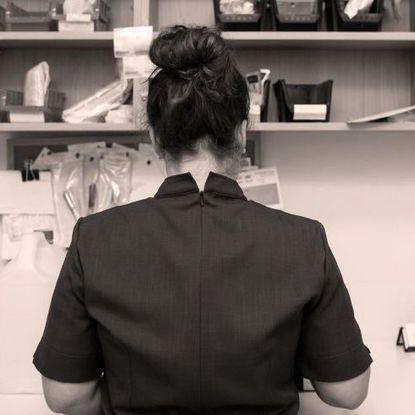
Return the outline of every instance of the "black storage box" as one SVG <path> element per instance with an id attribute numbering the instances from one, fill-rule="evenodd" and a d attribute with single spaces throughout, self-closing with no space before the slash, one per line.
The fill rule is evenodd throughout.
<path id="1" fill-rule="evenodd" d="M 7 121 L 7 107 L 11 106 L 22 105 L 23 103 L 23 93 L 18 91 L 4 89 L 0 91 L 0 122 L 4 122 Z"/>
<path id="2" fill-rule="evenodd" d="M 0 31 L 2 31 L 6 30 L 5 24 L 6 12 L 5 8 L 1 6 L 0 7 Z"/>
<path id="3" fill-rule="evenodd" d="M 95 0 L 93 11 L 91 15 L 91 19 L 94 24 L 94 31 L 105 31 L 109 30 L 109 25 L 111 17 L 111 8 L 108 1 L 102 0 Z M 67 19 L 63 12 L 63 0 L 56 0 L 52 2 L 51 9 L 51 16 L 53 20 L 58 21 Z"/>
<path id="4" fill-rule="evenodd" d="M 310 1 L 304 0 L 298 0 L 294 1 L 290 0 L 272 0 L 273 11 L 276 21 L 276 29 L 280 31 L 316 31 L 321 29 L 321 26 L 323 14 L 323 0 L 314 0 Z"/>
<path id="5" fill-rule="evenodd" d="M 253 8 L 253 13 L 247 14 L 242 14 L 224 13 L 221 4 L 221 0 L 214 0 L 215 19 L 218 26 L 225 31 L 258 31 L 263 30 L 263 17 L 265 16 L 267 0 L 252 0 Z"/>
<path id="6" fill-rule="evenodd" d="M 331 80 L 318 84 L 288 84 L 283 80 L 278 80 L 274 85 L 274 91 L 277 99 L 278 109 L 278 118 L 280 122 L 328 122 L 330 119 L 330 112 L 332 91 L 333 81 Z M 295 119 L 295 104 L 308 105 L 318 104 L 322 105 L 326 105 L 326 112 L 325 119 Z"/>
<path id="7" fill-rule="evenodd" d="M 0 28 L 7 31 L 54 31 L 58 28 L 56 22 L 51 19 L 49 8 L 47 11 L 29 12 L 17 6 L 11 1 L 7 1 L 5 9 L 0 7 Z"/>
<path id="8" fill-rule="evenodd" d="M 343 12 L 347 3 L 346 0 L 327 0 L 328 29 L 336 31 L 380 31 L 382 27 L 382 23 L 384 12 L 384 0 L 374 0 L 370 10 L 368 13 L 363 13 L 359 12 L 352 20 Z"/>
<path id="9" fill-rule="evenodd" d="M 24 106 L 24 93 L 19 91 L 3 90 L 0 91 L 0 109 L 1 121 L 10 121 L 9 116 L 11 112 L 22 114 L 44 113 L 45 118 L 45 122 L 62 121 L 62 114 L 66 97 L 64 93 L 49 89 L 47 92 L 45 99 L 45 105 L 41 107 L 37 106 Z"/>

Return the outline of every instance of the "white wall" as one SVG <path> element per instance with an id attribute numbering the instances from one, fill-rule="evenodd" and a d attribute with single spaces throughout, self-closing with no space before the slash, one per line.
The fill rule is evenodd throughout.
<path id="1" fill-rule="evenodd" d="M 415 139 L 407 134 L 354 136 L 346 133 L 334 136 L 329 133 L 319 134 L 306 134 L 295 137 L 263 137 L 261 144 L 261 159 L 263 167 L 276 165 L 279 171 L 285 206 L 285 210 L 320 220 L 325 226 L 330 243 L 352 297 L 356 314 L 365 338 L 369 340 L 395 340 L 399 325 L 409 321 L 415 321 L 415 264 L 413 260 L 415 252 Z"/>
<path id="2" fill-rule="evenodd" d="M 279 171 L 284 202 L 286 211 L 314 218 L 322 222 L 326 229 L 328 239 L 350 293 L 355 311 L 366 345 L 371 349 L 374 362 L 371 368 L 372 376 L 368 399 L 355 413 L 367 415 L 392 415 L 412 412 L 411 394 L 407 389 L 414 385 L 415 356 L 394 345 L 401 324 L 415 321 L 415 140 L 407 134 L 386 134 L 360 135 L 323 133 L 283 137 L 275 135 L 261 138 L 261 166 L 266 167 L 276 165 Z M 300 415 L 345 414 L 350 411 L 332 409 L 319 401 L 315 394 L 302 394 Z"/>
<path id="3" fill-rule="evenodd" d="M 271 136 L 262 138 L 261 147 L 261 163 L 263 167 L 277 165 L 280 174 L 285 210 L 320 220 L 325 226 L 329 241 L 351 295 L 358 320 L 366 340 L 395 340 L 399 326 L 406 322 L 415 321 L 415 198 L 415 139 L 407 134 L 385 134 L 361 135 L 324 133 L 284 137 Z"/>
<path id="4" fill-rule="evenodd" d="M 7 167 L 7 142 L 5 138 L 4 137 L 0 137 L 0 170 L 8 168 Z M 0 221 L 0 251 L 1 249 L 1 242 L 2 228 L 1 219 Z M 1 260 L 0 261 L 0 272 L 3 267 L 5 262 Z"/>

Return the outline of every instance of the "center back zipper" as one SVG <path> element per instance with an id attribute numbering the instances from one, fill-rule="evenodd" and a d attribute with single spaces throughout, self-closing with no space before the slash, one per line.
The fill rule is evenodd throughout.
<path id="1" fill-rule="evenodd" d="M 203 220 L 204 192 L 200 190 L 199 194 L 200 210 L 200 257 L 199 280 L 199 394 L 200 392 L 199 401 L 199 409 L 200 413 L 203 413 L 203 404 L 202 381 L 202 286 L 203 264 L 202 260 L 203 256 Z"/>

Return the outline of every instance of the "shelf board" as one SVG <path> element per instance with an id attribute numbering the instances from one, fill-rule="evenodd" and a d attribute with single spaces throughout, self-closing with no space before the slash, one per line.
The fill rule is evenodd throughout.
<path id="1" fill-rule="evenodd" d="M 328 32 L 324 31 L 304 32 L 289 32 L 277 31 L 255 32 L 246 32 L 224 31 L 223 36 L 233 48 L 252 48 L 256 47 L 267 48 L 356 48 L 378 48 L 387 49 L 394 48 L 398 49 L 415 48 L 415 32 Z M 4 32 L 0 32 L 0 48 L 31 48 L 35 47 L 56 48 L 113 48 L 113 31 L 105 32 Z M 159 34 L 155 31 L 154 36 Z"/>
<path id="2" fill-rule="evenodd" d="M 113 48 L 113 34 L 112 30 L 107 32 L 0 32 L 0 48 L 38 48 L 42 47 L 49 48 Z"/>
<path id="3" fill-rule="evenodd" d="M 259 47 L 264 48 L 268 47 L 277 48 L 320 48 L 324 49 L 331 48 L 363 48 L 402 49 L 415 47 L 415 32 L 326 32 L 322 31 L 308 32 L 287 32 L 270 31 L 266 32 L 223 32 L 223 37 L 228 41 L 230 45 L 236 48 L 248 48 Z"/>
<path id="4" fill-rule="evenodd" d="M 378 122 L 359 124 L 350 124 L 343 122 L 289 122 L 285 123 L 273 122 L 268 122 L 264 123 L 256 124 L 250 128 L 250 132 L 268 133 L 297 133 L 320 132 L 369 132 L 410 132 L 415 133 L 415 122 Z"/>
<path id="5" fill-rule="evenodd" d="M 279 133 L 298 133 L 329 132 L 333 133 L 340 132 L 363 132 L 367 133 L 376 132 L 410 132 L 415 134 L 415 122 L 411 122 L 387 123 L 383 122 L 359 124 L 350 125 L 344 122 L 294 122 L 290 123 L 270 122 L 252 125 L 248 132 L 252 133 L 262 133 L 266 134 Z M 52 133 L 83 133 L 87 134 L 96 133 L 112 133 L 141 134 L 146 131 L 136 129 L 133 125 L 127 124 L 108 124 L 104 123 L 88 124 L 48 123 L 43 124 L 37 123 L 0 123 L 0 133 L 45 133 L 49 135 Z"/>
<path id="6" fill-rule="evenodd" d="M 137 133 L 137 131 L 132 124 L 119 124 L 99 123 L 77 124 L 71 124 L 61 122 L 63 123 L 0 123 L 0 133 L 9 133 L 32 132 L 58 133 L 65 132 L 69 133 L 74 132 L 112 132 Z"/>

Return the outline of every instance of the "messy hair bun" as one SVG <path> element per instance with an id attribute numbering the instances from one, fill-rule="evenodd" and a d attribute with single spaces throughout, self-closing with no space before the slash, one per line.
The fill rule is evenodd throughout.
<path id="1" fill-rule="evenodd" d="M 249 96 L 245 79 L 238 70 L 224 40 L 221 36 L 219 29 L 200 26 L 187 27 L 182 25 L 176 25 L 163 30 L 152 43 L 149 54 L 152 62 L 160 69 L 154 77 L 150 78 L 147 108 L 149 122 L 155 131 L 158 145 L 173 156 L 179 156 L 183 152 L 192 152 L 198 138 L 209 137 L 212 144 L 211 148 L 218 156 L 234 152 L 237 148 L 235 137 L 235 129 L 244 120 L 248 119 L 249 103 Z"/>

